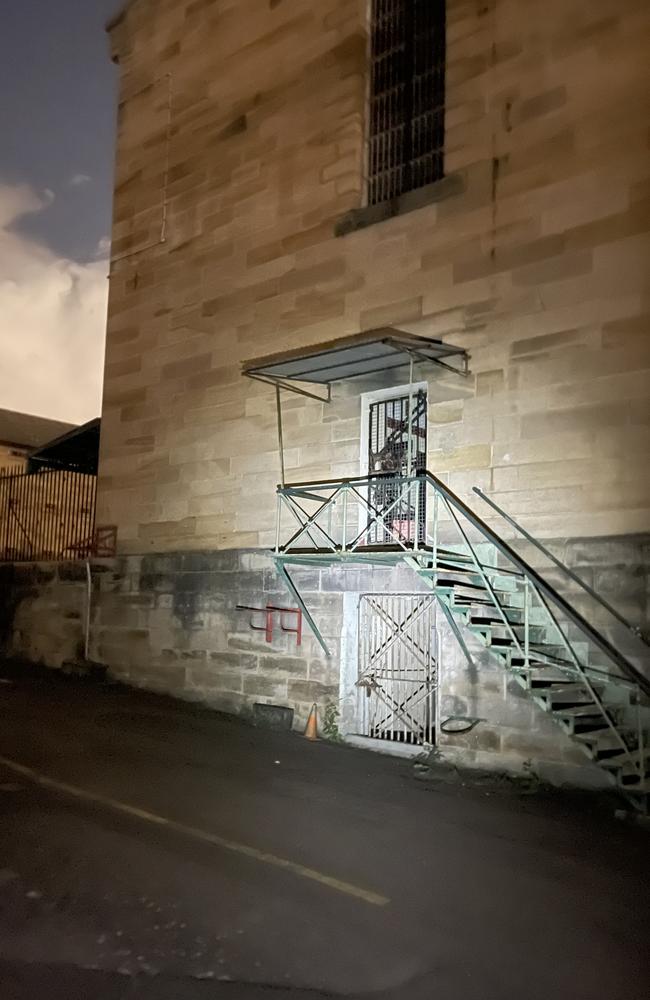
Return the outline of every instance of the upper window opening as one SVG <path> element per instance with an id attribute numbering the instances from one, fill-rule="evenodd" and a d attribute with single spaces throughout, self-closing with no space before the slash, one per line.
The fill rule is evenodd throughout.
<path id="1" fill-rule="evenodd" d="M 371 49 L 371 70 L 369 118 L 368 204 L 375 205 L 436 181 L 443 177 L 446 24 L 445 19 L 445 0 L 372 0 Z"/>

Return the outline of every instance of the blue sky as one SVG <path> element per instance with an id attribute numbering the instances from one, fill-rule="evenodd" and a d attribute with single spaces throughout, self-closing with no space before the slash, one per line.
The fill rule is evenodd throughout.
<path id="1" fill-rule="evenodd" d="M 20 228 L 41 235 L 54 250 L 78 260 L 91 259 L 100 240 L 109 233 L 113 160 L 117 70 L 108 57 L 108 42 L 103 25 L 119 6 L 119 0 L 4 0 L 0 36 L 0 91 L 4 96 L 0 104 L 0 178 L 6 183 L 27 183 L 38 191 L 50 191 L 55 194 L 48 208 L 20 224 Z"/>
<path id="2" fill-rule="evenodd" d="M 120 0 L 3 0 L 0 25 L 0 351 L 0 407 L 81 423 L 100 413 L 106 315 L 118 69 L 109 60 L 105 23 L 121 4 Z"/>

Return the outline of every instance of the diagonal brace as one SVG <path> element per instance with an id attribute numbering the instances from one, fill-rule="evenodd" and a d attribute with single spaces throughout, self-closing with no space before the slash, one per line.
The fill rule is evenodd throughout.
<path id="1" fill-rule="evenodd" d="M 301 608 L 304 617 L 308 623 L 314 635 L 328 658 L 331 657 L 331 652 L 325 642 L 322 635 L 306 605 L 299 591 L 287 570 L 281 559 L 276 558 L 274 561 L 277 571 L 283 578 L 289 589 Z"/>

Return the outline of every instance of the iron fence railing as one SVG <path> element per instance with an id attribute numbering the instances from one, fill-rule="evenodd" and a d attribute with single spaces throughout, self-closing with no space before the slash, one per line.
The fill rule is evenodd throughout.
<path id="1" fill-rule="evenodd" d="M 93 552 L 95 541 L 96 476 L 68 470 L 45 470 L 35 473 L 10 471 L 0 474 L 0 561 L 70 560 L 87 558 Z"/>

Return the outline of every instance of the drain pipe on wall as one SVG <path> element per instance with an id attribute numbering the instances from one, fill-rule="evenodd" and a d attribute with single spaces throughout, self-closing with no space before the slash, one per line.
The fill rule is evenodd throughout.
<path id="1" fill-rule="evenodd" d="M 86 560 L 86 582 L 87 586 L 86 595 L 85 618 L 84 629 L 84 661 L 89 662 L 90 633 L 91 605 L 92 585 L 92 574 L 89 560 Z"/>

